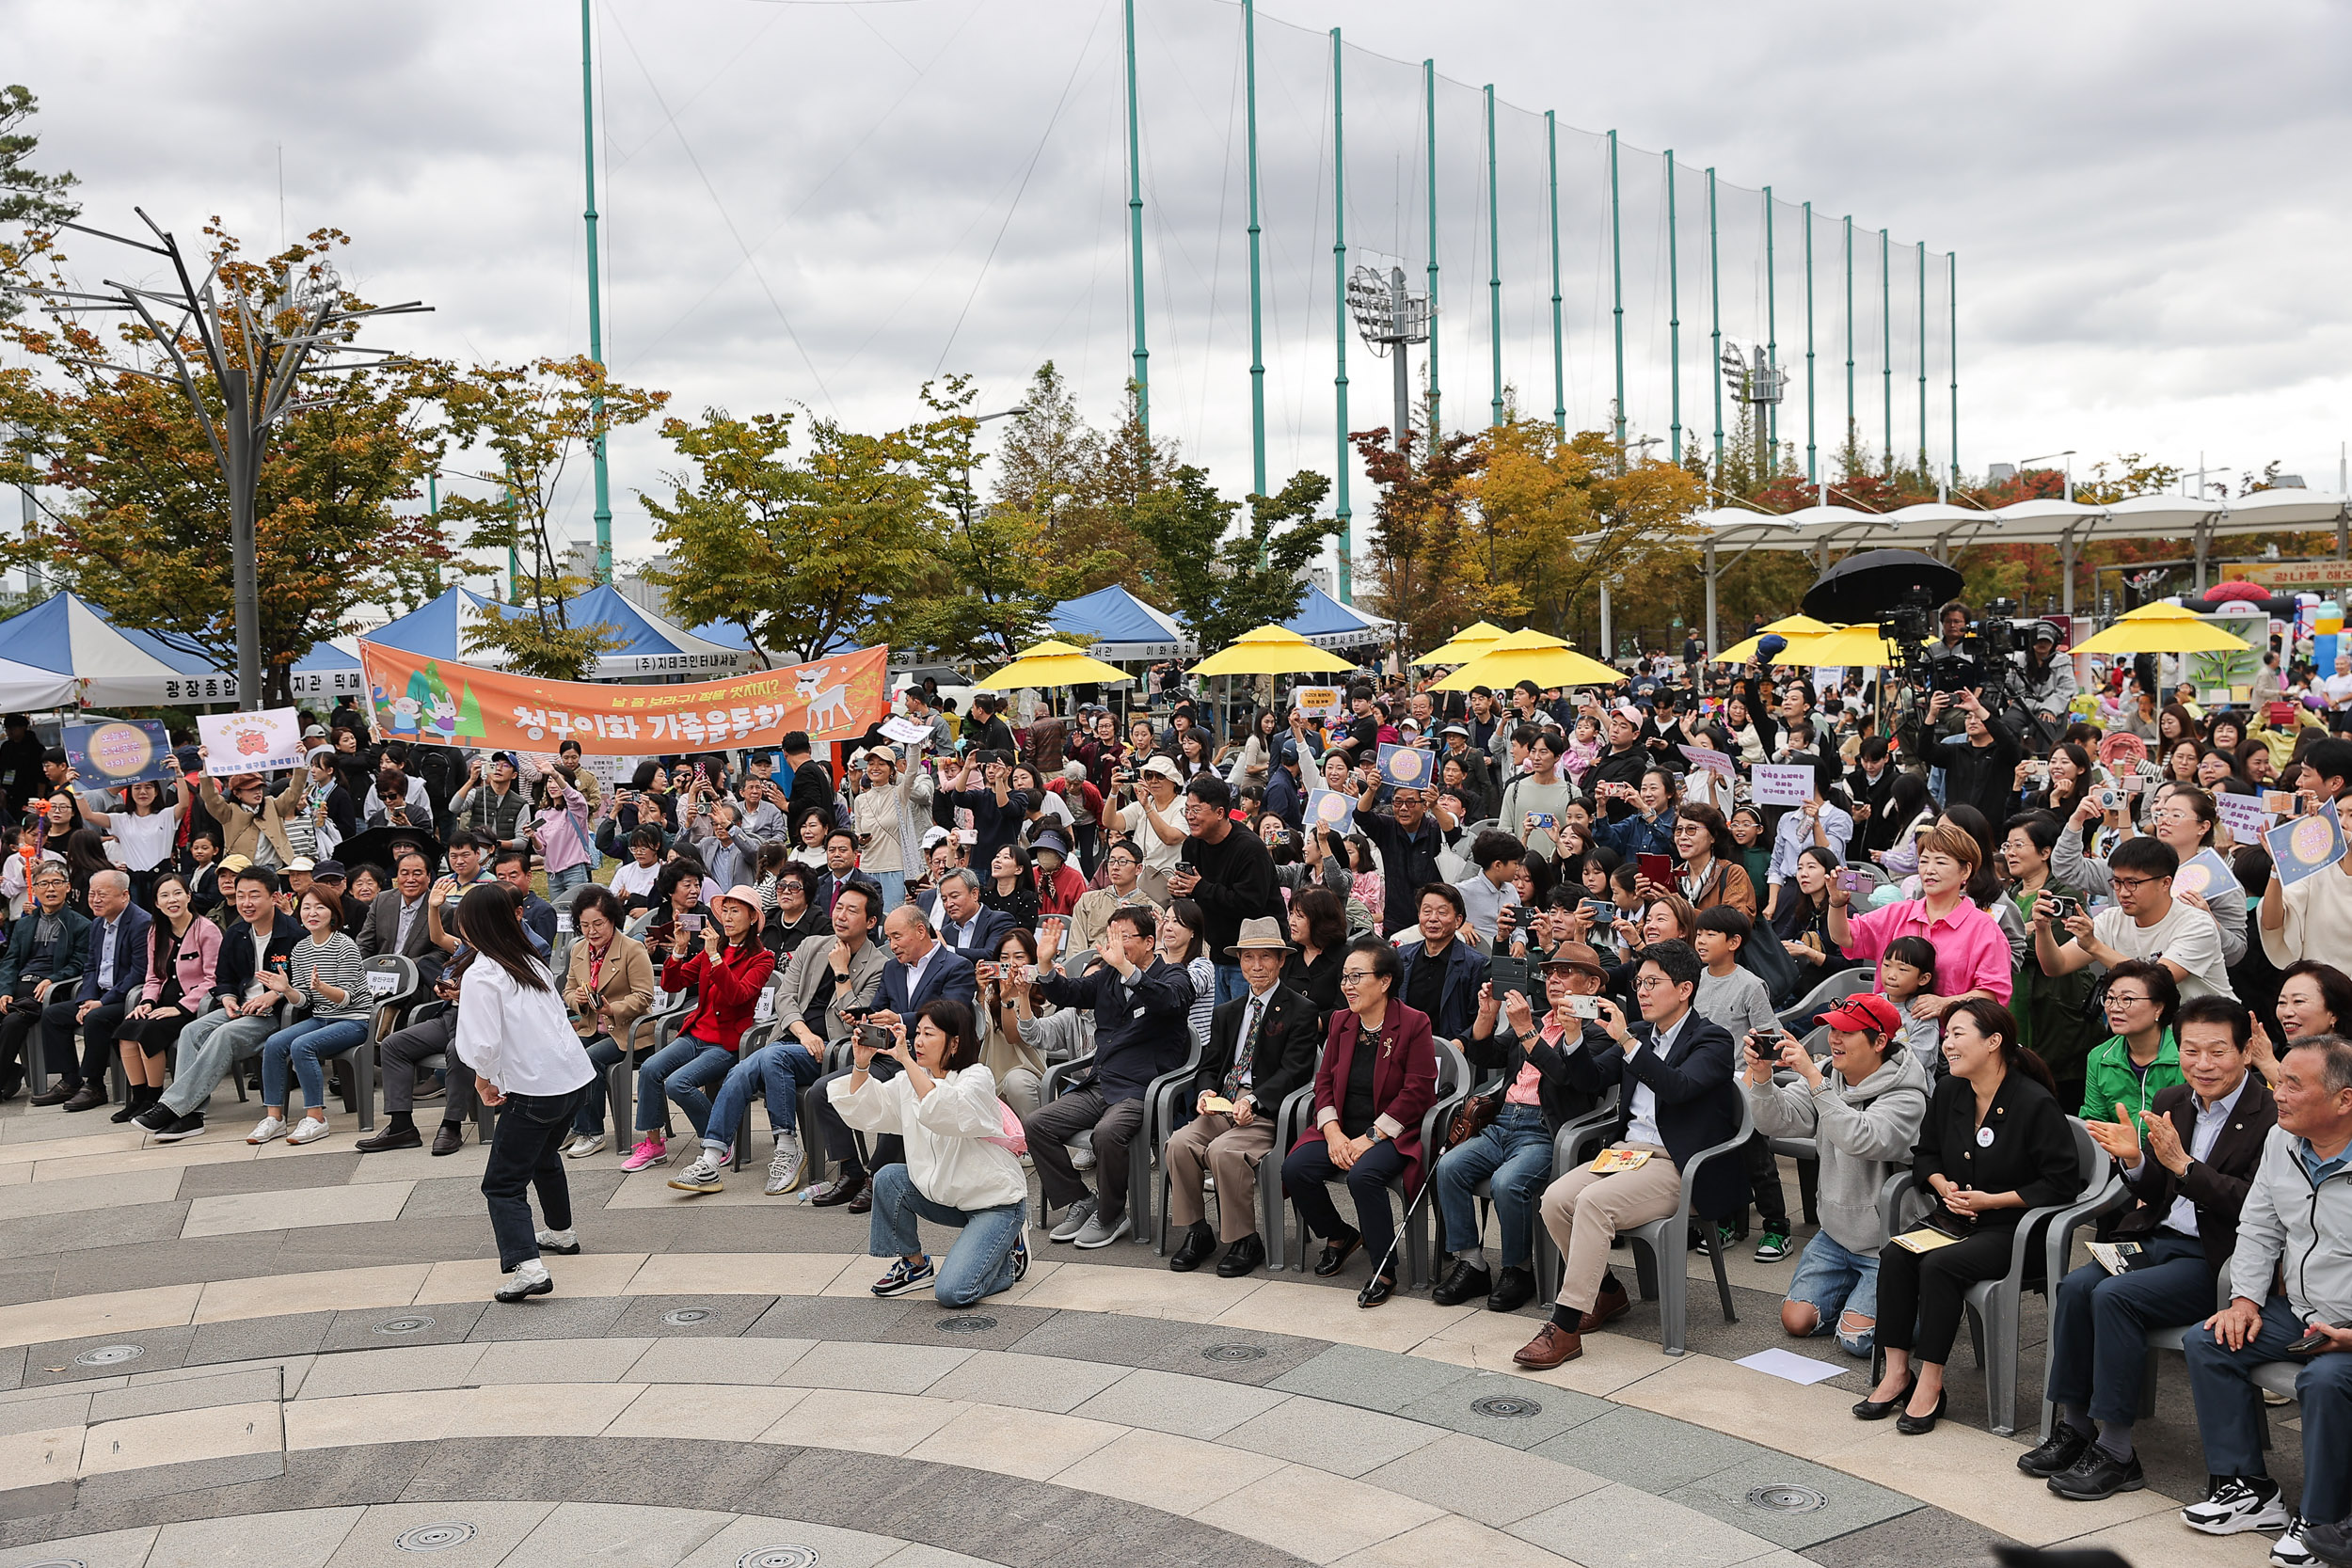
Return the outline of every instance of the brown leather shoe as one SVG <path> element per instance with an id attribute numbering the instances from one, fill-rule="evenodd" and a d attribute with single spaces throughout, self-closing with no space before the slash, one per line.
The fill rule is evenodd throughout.
<path id="1" fill-rule="evenodd" d="M 1621 1284 L 1613 1284 L 1603 1288 L 1597 1295 L 1593 1308 L 1582 1314 L 1579 1327 L 1580 1334 L 1595 1333 L 1608 1323 L 1629 1311 L 1631 1304 L 1629 1296 Z"/>
<path id="2" fill-rule="evenodd" d="M 1513 1355 L 1515 1364 L 1525 1369 L 1538 1370 L 1553 1369 L 1582 1354 L 1579 1334 L 1561 1329 L 1555 1323 L 1546 1322 L 1533 1339 Z"/>

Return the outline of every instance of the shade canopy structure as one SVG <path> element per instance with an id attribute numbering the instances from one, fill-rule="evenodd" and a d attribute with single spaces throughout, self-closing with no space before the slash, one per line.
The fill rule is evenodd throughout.
<path id="1" fill-rule="evenodd" d="M 199 705 L 238 701 L 238 681 L 199 654 L 171 645 L 146 632 L 116 624 L 105 610 L 65 591 L 0 624 L 0 702 L 12 708 L 79 705 L 97 707 Z M 323 642 L 295 661 L 289 685 L 296 701 L 361 691 L 356 651 Z"/>
<path id="2" fill-rule="evenodd" d="M 1395 623 L 1340 602 L 1312 583 L 1308 583 L 1298 610 L 1282 624 L 1284 628 L 1300 636 L 1315 645 L 1328 649 L 1375 648 L 1389 641 Z"/>
<path id="3" fill-rule="evenodd" d="M 1320 647 L 1285 627 L 1266 624 L 1241 635 L 1232 644 L 1192 667 L 1190 673 L 1197 675 L 1248 675 L 1311 673 L 1347 673 L 1355 668 L 1350 660 Z"/>
<path id="4" fill-rule="evenodd" d="M 1126 673 L 1093 657 L 1070 643 L 1048 640 L 1023 651 L 1013 661 L 977 682 L 978 689 L 1000 692 L 1025 687 L 1043 689 L 1087 684 L 1117 684 L 1130 679 Z"/>
<path id="5" fill-rule="evenodd" d="M 1906 656 L 1897 642 L 1882 640 L 1877 625 L 1867 623 L 1843 627 L 1794 641 L 1772 661 L 1776 665 L 1799 665 L 1818 667 L 1880 668 L 1905 660 Z"/>
<path id="6" fill-rule="evenodd" d="M 1765 636 L 1779 635 L 1793 645 L 1802 641 L 1824 635 L 1836 629 L 1832 625 L 1797 612 L 1770 624 L 1760 631 L 1715 657 L 1715 662 L 1745 663 L 1756 657 L 1760 641 Z"/>
<path id="7" fill-rule="evenodd" d="M 748 651 L 695 635 L 629 601 L 610 586 L 600 584 L 564 602 L 565 622 L 576 628 L 598 624 L 613 627 L 622 641 L 598 657 L 589 674 L 592 680 L 613 681 L 672 675 L 691 677 L 750 669 L 754 662 Z M 452 587 L 420 608 L 365 634 L 370 641 L 408 653 L 448 661 L 503 669 L 503 660 L 492 650 L 474 651 L 471 641 L 485 622 L 523 611 L 459 586 Z"/>
<path id="8" fill-rule="evenodd" d="M 2233 499 L 2156 495 L 2106 503 L 2042 498 L 1989 510 L 1955 503 L 1925 503 L 1881 515 L 1845 506 L 1813 506 L 1785 515 L 1747 508 L 1724 508 L 1695 513 L 1706 594 L 1706 637 L 1709 649 L 1723 646 L 1717 628 L 1717 592 L 1722 573 L 1756 549 L 1811 553 L 1824 571 L 1835 555 L 1880 546 L 1917 549 L 1947 561 L 1955 550 L 1981 545 L 2038 545 L 2057 547 L 2064 566 L 2061 610 L 2074 613 L 2074 566 L 2085 544 L 2120 538 L 2177 538 L 2188 546 L 2196 562 L 2196 590 L 2207 587 L 2209 548 L 2215 540 L 2267 532 L 2333 532 L 2339 559 L 2352 559 L 2352 499 L 2343 494 L 2290 488 L 2270 490 Z"/>
<path id="9" fill-rule="evenodd" d="M 2244 652 L 2248 646 L 2243 637 L 2232 633 L 2177 604 L 2159 603 L 2130 611 L 2105 629 L 2074 647 L 2074 652 L 2106 656 L 2209 652 Z"/>
<path id="10" fill-rule="evenodd" d="M 1433 690 L 1468 691 L 1481 686 L 1502 691 L 1526 679 L 1544 689 L 1587 686 L 1613 686 L 1626 678 L 1620 671 L 1574 651 L 1562 640 L 1528 627 L 1499 639 L 1490 648 L 1447 677 L 1434 684 Z"/>
<path id="11" fill-rule="evenodd" d="M 1444 644 L 1412 660 L 1414 665 L 1440 665 L 1465 662 L 1488 649 L 1506 633 L 1502 629 L 1482 620 L 1456 632 Z"/>
<path id="12" fill-rule="evenodd" d="M 1155 660 L 1191 657 L 1198 649 L 1171 617 L 1116 584 L 1056 606 L 1044 618 L 1049 626 L 1062 640 L 1101 659 L 1116 661 Z"/>

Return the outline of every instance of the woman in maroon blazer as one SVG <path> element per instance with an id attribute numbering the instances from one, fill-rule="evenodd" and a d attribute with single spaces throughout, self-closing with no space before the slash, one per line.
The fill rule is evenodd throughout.
<path id="1" fill-rule="evenodd" d="M 1435 1100 L 1437 1066 L 1429 1017 L 1393 997 L 1401 967 L 1391 945 L 1367 936 L 1349 945 L 1343 961 L 1341 986 L 1347 1008 L 1333 1015 L 1315 1083 L 1313 1128 L 1292 1150 L 1281 1166 L 1284 1193 L 1297 1204 L 1308 1228 L 1327 1242 L 1314 1269 L 1318 1276 L 1336 1274 L 1359 1245 L 1378 1260 L 1375 1276 L 1359 1294 L 1360 1307 L 1384 1303 L 1394 1291 L 1393 1228 L 1387 1183 L 1401 1176 L 1407 1195 L 1417 1193 L 1422 1175 L 1421 1122 Z M 1326 1183 L 1343 1179 L 1358 1209 L 1359 1228 L 1350 1230 L 1341 1219 Z"/>

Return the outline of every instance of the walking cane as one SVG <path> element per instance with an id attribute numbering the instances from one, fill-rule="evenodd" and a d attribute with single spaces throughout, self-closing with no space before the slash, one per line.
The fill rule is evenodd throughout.
<path id="1" fill-rule="evenodd" d="M 1387 1275 L 1397 1246 L 1405 1235 L 1422 1199 L 1426 1197 L 1434 1180 L 1438 1159 L 1471 1135 L 1467 1130 L 1470 1119 L 1458 1110 L 1448 1120 L 1448 1128 L 1437 1155 L 1427 1160 L 1421 1187 L 1409 1199 L 1402 1221 L 1393 1234 L 1388 1250 L 1373 1272 L 1372 1279 L 1376 1280 Z M 1372 1281 L 1359 1291 L 1359 1307 L 1365 1307 Z"/>

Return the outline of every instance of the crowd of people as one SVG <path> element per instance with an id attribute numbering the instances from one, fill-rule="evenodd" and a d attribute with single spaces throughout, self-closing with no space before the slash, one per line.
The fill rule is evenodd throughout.
<path id="1" fill-rule="evenodd" d="M 32 1103 L 131 1122 L 160 1142 L 202 1135 L 206 1101 L 234 1072 L 256 1075 L 260 1142 L 329 1137 L 339 1064 L 373 1041 L 386 1116 L 360 1151 L 427 1146 L 417 1107 L 440 1100 L 434 1155 L 461 1148 L 478 1103 L 500 1108 L 486 1187 L 510 1300 L 552 1288 L 540 1253 L 576 1250 L 563 1163 L 608 1156 L 691 1195 L 722 1191 L 767 1106 L 766 1193 L 868 1214 L 882 1295 L 925 1291 L 961 1307 L 1009 1287 L 1028 1265 L 1032 1210 L 1049 1242 L 1105 1247 L 1152 1219 L 1136 1173 L 1165 1165 L 1170 1268 L 1244 1277 L 1284 1253 L 1268 1183 L 1296 1211 L 1320 1276 L 1350 1275 L 1367 1310 L 1401 1292 L 1399 1209 L 1435 1208 L 1437 1303 L 1549 1308 L 1517 1361 L 1557 1368 L 1631 1307 L 1612 1243 L 1690 1205 L 1689 1245 L 1788 1263 L 1783 1326 L 1881 1364 L 1855 1417 L 1931 1433 L 1968 1288 L 2009 1272 L 2018 1226 L 2118 1179 L 2096 1260 L 2051 1281 L 2054 1432 L 2018 1464 L 2060 1498 L 2094 1500 L 2143 1483 L 2132 1435 L 2149 1330 L 2183 1327 L 2211 1493 L 2183 1513 L 2201 1531 L 2274 1530 L 2273 1562 L 2352 1561 L 2352 860 L 2279 868 L 2257 829 L 2272 821 L 2331 826 L 2352 779 L 2352 715 L 2277 671 L 2263 702 L 2207 707 L 2144 663 L 2084 683 L 2045 622 L 2012 661 L 1981 652 L 1964 605 L 1927 660 L 1873 687 L 1852 673 L 1649 662 L 1614 689 L 1440 691 L 1406 676 L 1359 679 L 1337 712 L 1274 704 L 1222 714 L 1179 689 L 1124 719 L 1081 689 L 1058 719 L 981 692 L 963 713 L 920 684 L 903 693 L 898 724 L 819 758 L 800 734 L 770 752 L 644 758 L 602 784 L 578 752 L 476 755 L 374 739 L 355 709 L 326 716 L 305 768 L 274 782 L 183 752 L 166 780 L 103 795 L 10 717 L 0 779 L 22 823 L 0 866 L 0 1100 L 17 1095 L 37 1049 L 50 1084 Z M 2265 1476 L 2256 1366 L 2296 1364 L 2306 1479 L 2293 1499 Z M 1772 1139 L 1812 1141 L 1808 1236 L 1786 1192 Z M 414 988 L 386 995 L 364 971 L 385 954 L 410 960 Z M 956 1232 L 943 1259 L 924 1249 L 923 1223 Z M 607 1103 L 614 1073 L 634 1074 L 630 1108 Z"/>

